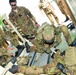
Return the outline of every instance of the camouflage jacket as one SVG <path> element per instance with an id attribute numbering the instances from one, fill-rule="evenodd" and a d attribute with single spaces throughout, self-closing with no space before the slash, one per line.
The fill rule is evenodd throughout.
<path id="1" fill-rule="evenodd" d="M 36 39 L 34 39 L 31 41 L 35 46 L 36 47 L 35 50 L 40 53 L 45 53 L 43 52 L 50 53 L 51 52 L 50 48 L 52 48 L 55 44 L 59 44 L 61 42 L 61 38 L 60 33 L 61 33 L 60 29 L 55 29 L 54 27 L 55 35 L 54 41 L 52 45 L 48 44 L 46 44 L 42 37 L 42 32 L 44 31 L 41 31 L 37 34 Z M 31 50 L 33 51 L 32 47 Z M 50 26 L 53 27 L 55 26 Z"/>
<path id="2" fill-rule="evenodd" d="M 8 53 L 6 48 L 2 47 L 0 47 L 0 65 L 5 65 L 7 61 L 8 62 L 11 58 L 9 53 Z"/>
<path id="3" fill-rule="evenodd" d="M 53 44 L 52 45 L 46 44 L 41 36 L 42 36 L 42 31 L 40 31 L 37 35 L 38 38 L 35 39 L 31 41 L 35 46 L 36 47 L 35 50 L 40 53 L 47 52 L 45 53 L 50 53 L 51 52 L 50 49 L 55 46 L 58 46 L 60 44 L 62 44 L 60 43 L 64 40 L 61 38 L 61 35 L 62 31 L 65 38 L 65 40 L 68 44 L 69 46 L 72 42 L 72 40 L 70 36 L 70 35 L 66 26 L 57 27 L 57 28 L 53 26 L 50 27 L 54 27 L 54 35 L 55 35 Z M 33 50 L 32 48 L 31 50 Z M 40 38 L 40 39 L 39 40 L 39 38 Z"/>
<path id="4" fill-rule="evenodd" d="M 0 46 L 2 46 L 5 41 L 5 34 L 0 28 Z"/>
<path id="5" fill-rule="evenodd" d="M 17 11 L 19 12 L 15 12 L 11 10 L 10 15 L 9 13 L 9 18 L 10 20 L 13 24 L 14 25 L 18 28 L 19 31 L 21 31 L 21 34 L 26 34 L 24 35 L 32 34 L 36 33 L 36 28 L 32 20 L 34 18 L 30 11 L 27 9 L 23 7 L 17 7 Z"/>
<path id="6" fill-rule="evenodd" d="M 57 74 L 55 75 L 60 75 L 60 73 L 61 73 L 59 69 L 56 68 L 56 66 L 58 62 L 63 63 L 64 59 L 63 61 L 63 58 L 60 57 L 60 52 L 57 52 L 57 54 L 55 54 L 53 62 L 50 63 L 46 65 L 42 66 L 38 67 L 40 66 L 30 66 L 24 65 L 26 66 L 19 65 L 18 68 L 18 73 L 23 73 L 25 75 L 38 75 L 43 74 L 52 75 Z"/>

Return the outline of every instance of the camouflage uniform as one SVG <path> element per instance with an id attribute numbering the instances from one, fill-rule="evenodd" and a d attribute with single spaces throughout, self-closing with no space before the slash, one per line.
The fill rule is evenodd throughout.
<path id="1" fill-rule="evenodd" d="M 25 75 L 37 75 L 41 74 L 54 75 L 54 74 L 59 75 L 61 73 L 59 69 L 58 70 L 56 66 L 58 62 L 62 63 L 63 65 L 64 61 L 62 57 L 60 57 L 60 52 L 57 52 L 54 57 L 54 59 L 52 63 L 39 67 L 37 66 L 30 66 L 24 65 L 26 66 L 19 65 L 18 68 L 18 73 L 23 73 Z"/>
<path id="2" fill-rule="evenodd" d="M 53 61 L 51 63 L 44 66 L 43 67 L 44 74 L 45 73 L 49 75 L 55 75 L 53 74 L 60 75 L 61 73 L 61 71 L 56 67 L 58 63 L 64 64 L 64 58 L 65 57 L 61 56 L 60 55 L 61 52 L 59 51 L 55 53 Z"/>
<path id="3" fill-rule="evenodd" d="M 17 34 L 14 32 L 12 32 L 13 29 L 11 27 L 6 21 L 7 20 L 3 20 L 4 26 L 5 24 L 4 28 L 4 32 L 6 35 L 6 40 L 11 42 L 13 46 L 14 44 L 15 47 L 19 45 L 18 38 Z"/>
<path id="4" fill-rule="evenodd" d="M 5 48 L 5 44 L 4 44 L 6 40 L 5 41 L 5 36 L 4 32 L 0 29 L 0 65 L 4 65 L 6 61 L 8 61 L 9 56 L 10 56 L 8 52 L 7 54 L 7 49 Z M 3 46 L 4 46 L 4 47 L 3 48 Z"/>
<path id="5" fill-rule="evenodd" d="M 40 67 L 36 66 L 25 66 L 19 65 L 18 72 L 20 72 L 24 74 L 25 75 L 37 75 L 41 74 L 54 75 L 62 75 L 61 73 L 63 72 L 64 74 L 63 75 L 67 75 L 65 74 L 70 75 L 75 75 L 76 73 L 76 60 L 75 62 L 76 56 L 76 48 L 74 47 L 68 47 L 70 48 L 66 49 L 65 54 L 64 56 L 61 56 L 61 52 L 59 51 L 56 52 L 54 56 L 54 58 L 52 62 L 46 65 Z M 58 70 L 57 64 L 59 63 L 63 64 L 63 65 L 65 68 L 64 67 L 62 71 L 61 72 L 59 68 Z M 71 57 L 70 58 L 70 56 L 71 56 Z"/>
<path id="6" fill-rule="evenodd" d="M 43 24 L 37 31 L 37 35 L 35 40 L 34 38 L 31 42 L 36 46 L 32 48 L 31 46 L 31 51 L 35 50 L 39 52 L 40 53 L 46 52 L 47 53 L 51 53 L 51 52 L 50 48 L 54 47 L 56 44 L 58 46 L 62 41 L 61 37 L 61 33 L 63 33 L 67 43 L 68 43 L 69 46 L 72 42 L 71 36 L 70 35 L 68 31 L 68 28 L 67 27 L 63 25 L 64 26 L 58 27 L 56 28 L 55 26 L 47 24 L 48 23 L 43 23 Z M 45 40 L 44 39 L 44 37 L 47 41 L 48 39 L 48 43 L 50 39 L 51 44 L 47 44 Z"/>
<path id="7" fill-rule="evenodd" d="M 2 30 L 1 28 L 0 31 L 0 46 L 2 46 L 5 41 L 5 34 Z"/>
<path id="8" fill-rule="evenodd" d="M 10 21 L 14 24 L 12 25 L 16 25 L 15 26 L 21 34 L 22 35 L 36 34 L 36 27 L 33 22 L 32 19 L 34 19 L 33 15 L 31 14 L 29 10 L 23 7 L 17 7 L 17 11 L 19 12 L 14 12 L 13 10 L 10 12 L 9 17 Z"/>
<path id="9" fill-rule="evenodd" d="M 76 47 L 70 47 L 66 50 L 65 55 L 65 60 L 64 58 L 65 62 L 65 66 L 68 68 L 67 75 L 76 75 Z"/>
<path id="10" fill-rule="evenodd" d="M 19 39 L 17 34 L 15 33 L 13 33 L 9 32 L 9 38 L 7 39 L 11 42 L 12 46 L 13 44 L 16 48 L 19 44 Z"/>
<path id="11" fill-rule="evenodd" d="M 57 28 L 52 25 L 46 24 L 48 23 L 43 23 L 43 25 L 37 30 L 37 34 L 38 34 L 36 38 L 32 40 L 32 43 L 36 46 L 31 47 L 31 51 L 35 51 L 34 50 L 40 53 L 46 52 L 47 53 L 51 53 L 50 48 L 54 46 L 55 42 L 57 46 L 59 44 L 60 44 L 62 40 L 61 39 L 61 35 L 59 34 L 63 31 L 65 34 L 66 32 L 65 37 L 67 33 L 68 34 L 66 26 L 64 26 Z M 26 75 L 37 75 L 42 74 L 55 75 L 53 74 L 60 75 L 61 73 L 61 71 L 57 68 L 57 64 L 59 63 L 64 64 L 65 63 L 64 60 L 64 56 L 60 56 L 61 51 L 57 51 L 54 56 L 53 62 L 50 63 L 44 66 L 39 67 L 37 66 L 32 66 L 32 67 L 27 65 L 25 66 L 19 65 L 18 72 L 21 72 Z M 47 41 L 51 40 L 51 43 L 48 44 L 44 42 L 43 38 L 49 40 Z M 67 36 L 68 37 L 65 39 L 69 40 L 67 39 L 71 40 L 68 38 L 70 36 Z M 69 43 L 67 40 L 68 44 L 69 44 Z M 64 29 L 65 27 L 65 31 Z"/>
<path id="12" fill-rule="evenodd" d="M 40 0 L 39 7 L 40 9 L 44 9 L 43 10 L 53 25 L 54 23 L 52 16 L 52 14 L 59 25 L 59 20 L 54 11 L 54 9 L 52 5 L 46 0 Z"/>

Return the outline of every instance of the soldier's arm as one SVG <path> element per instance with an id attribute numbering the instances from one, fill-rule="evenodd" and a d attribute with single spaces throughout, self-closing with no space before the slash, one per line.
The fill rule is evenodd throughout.
<path id="1" fill-rule="evenodd" d="M 9 15 L 9 19 L 13 25 L 17 25 L 17 24 L 14 18 L 12 17 L 14 16 L 11 12 Z"/>
<path id="2" fill-rule="evenodd" d="M 69 46 L 72 42 L 72 40 L 69 32 L 67 26 L 63 26 L 65 25 L 61 26 L 61 30 L 63 33 L 66 40 Z"/>
<path id="3" fill-rule="evenodd" d="M 59 43 L 62 41 L 61 36 L 60 32 L 61 33 L 60 27 L 56 27 L 58 28 L 54 27 L 55 33 L 54 32 L 55 36 L 56 43 L 60 44 Z"/>
<path id="4" fill-rule="evenodd" d="M 38 27 L 38 24 L 35 18 L 29 10 L 29 9 L 23 7 L 24 11 L 28 18 L 32 20 L 37 27 Z"/>

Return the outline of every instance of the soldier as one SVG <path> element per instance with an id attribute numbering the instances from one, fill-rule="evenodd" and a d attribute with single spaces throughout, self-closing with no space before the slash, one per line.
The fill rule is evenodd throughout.
<path id="1" fill-rule="evenodd" d="M 4 30 L 7 31 L 11 31 L 12 33 L 13 29 L 13 28 L 9 25 L 5 19 L 2 20 L 4 24 Z M 7 32 L 7 34 L 8 34 L 8 33 Z"/>
<path id="2" fill-rule="evenodd" d="M 62 41 L 61 36 L 61 32 L 64 32 L 62 33 L 66 35 L 64 35 L 68 44 L 72 43 L 71 38 L 68 36 L 70 36 L 67 29 L 69 29 L 67 27 L 63 25 L 62 27 L 57 28 L 52 25 L 50 25 L 47 23 L 43 23 L 41 27 L 37 30 L 37 34 L 38 34 L 36 38 L 32 40 L 32 43 L 36 46 L 34 46 L 30 48 L 31 52 L 34 51 L 38 51 L 36 52 L 42 53 L 46 52 L 47 54 L 51 54 L 53 51 L 53 55 L 52 53 L 51 57 L 54 58 L 52 63 L 50 63 L 44 66 L 39 67 L 33 66 L 34 67 L 29 66 L 25 65 L 27 66 L 22 66 L 22 64 L 20 64 L 18 70 L 19 68 L 18 72 L 21 72 L 26 75 L 26 74 L 29 75 L 29 74 L 34 75 L 42 74 L 55 75 L 60 75 L 61 74 L 61 70 L 64 74 L 65 72 L 63 70 L 65 68 L 64 65 L 64 57 L 62 53 L 61 54 L 62 50 L 58 50 L 57 47 L 60 43 L 61 44 Z M 52 47 L 56 49 L 52 51 Z M 63 46 L 64 48 L 64 45 Z"/>
<path id="3" fill-rule="evenodd" d="M 65 62 L 65 66 L 66 66 L 68 70 L 67 71 L 67 75 L 76 75 L 76 48 L 74 47 L 70 47 L 66 50 L 65 55 L 65 60 L 64 58 Z"/>
<path id="4" fill-rule="evenodd" d="M 5 34 L 1 29 L 0 27 L 0 45 L 1 47 L 6 40 L 5 39 Z"/>
<path id="5" fill-rule="evenodd" d="M 5 65 L 8 60 L 9 58 L 10 60 L 10 55 L 7 51 L 7 47 L 8 45 L 6 41 L 4 32 L 0 29 L 0 65 Z"/>
<path id="6" fill-rule="evenodd" d="M 65 51 L 64 53 L 59 51 L 56 52 L 54 56 L 54 58 L 52 62 L 46 65 L 40 67 L 36 66 L 25 66 L 19 65 L 18 68 L 18 72 L 20 72 L 24 74 L 25 75 L 37 75 L 41 74 L 54 75 L 75 75 L 76 73 L 76 60 L 75 62 L 76 56 L 76 48 L 74 47 L 68 47 Z"/>
<path id="7" fill-rule="evenodd" d="M 40 0 L 39 7 L 40 9 L 44 9 L 43 10 L 48 18 L 49 18 L 52 24 L 54 24 L 54 19 L 53 21 L 52 14 L 59 25 L 59 20 L 54 11 L 55 11 L 55 10 L 51 4 L 52 3 L 50 3 L 46 0 Z"/>
<path id="8" fill-rule="evenodd" d="M 66 40 L 65 41 L 69 44 L 67 45 L 71 45 L 72 41 L 72 40 L 67 27 L 64 25 L 56 28 L 55 26 L 51 25 L 49 25 L 49 24 L 45 22 L 46 23 L 43 23 L 41 27 L 39 27 L 38 31 L 37 29 L 37 34 L 36 39 L 35 39 L 31 41 L 35 46 L 36 47 L 31 47 L 31 50 L 33 50 L 33 48 L 40 53 L 47 52 L 45 53 L 50 53 L 51 52 L 50 48 L 55 47 L 61 44 L 62 42 L 64 46 L 63 39 L 61 37 L 63 32 L 63 36 L 64 36 Z M 65 49 L 64 48 L 64 50 L 65 50 Z"/>
<path id="9" fill-rule="evenodd" d="M 10 21 L 14 24 L 12 25 L 15 25 L 18 30 L 20 31 L 22 36 L 27 35 L 25 36 L 29 35 L 34 34 L 36 35 L 36 30 L 38 26 L 39 28 L 39 25 L 36 21 L 34 17 L 28 9 L 24 7 L 18 7 L 17 5 L 17 1 L 15 0 L 9 0 L 10 6 L 11 4 L 12 9 L 9 15 L 9 17 Z"/>
<path id="10" fill-rule="evenodd" d="M 55 54 L 53 62 L 46 65 L 40 67 L 36 66 L 30 66 L 24 65 L 26 66 L 18 65 L 18 71 L 19 73 L 23 73 L 25 75 L 36 75 L 43 74 L 52 75 L 57 74 L 55 75 L 60 75 L 61 71 L 56 67 L 58 65 L 59 67 L 58 63 L 63 64 L 64 64 L 64 60 L 63 62 L 64 58 L 63 60 L 64 57 L 60 56 L 61 51 L 60 53 L 60 51 Z"/>
<path id="11" fill-rule="evenodd" d="M 69 20 L 69 18 L 67 12 L 67 11 L 64 5 L 63 0 L 55 0 L 55 1 L 57 4 L 59 8 L 62 13 L 63 14 L 64 14 L 66 18 L 65 22 Z"/>
<path id="12" fill-rule="evenodd" d="M 3 22 L 5 26 L 4 27 L 4 31 L 6 35 L 6 40 L 12 42 L 10 43 L 16 47 L 19 45 L 19 41 L 18 43 L 19 39 L 19 38 L 15 32 L 12 32 L 13 30 L 11 26 L 9 25 L 5 19 L 3 19 Z"/>

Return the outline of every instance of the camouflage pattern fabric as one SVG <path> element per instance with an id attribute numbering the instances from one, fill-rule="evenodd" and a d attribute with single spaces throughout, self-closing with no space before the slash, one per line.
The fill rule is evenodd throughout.
<path id="1" fill-rule="evenodd" d="M 45 22 L 45 26 L 44 24 L 38 29 L 37 34 L 38 38 L 37 36 L 36 38 L 32 40 L 32 43 L 36 46 L 32 48 L 31 47 L 31 51 L 33 51 L 33 49 L 40 53 L 42 53 L 46 51 L 47 52 L 47 50 L 50 50 L 51 47 L 53 47 L 56 42 L 58 42 L 59 45 L 61 41 L 60 40 L 61 36 L 60 38 L 60 33 L 62 32 L 61 28 L 62 29 L 61 27 L 57 28 L 52 25 L 50 25 L 46 23 Z M 63 56 L 60 56 L 60 53 L 62 52 L 58 51 L 57 51 L 54 56 L 53 62 L 50 63 L 44 66 L 39 67 L 37 66 L 28 66 L 30 65 L 26 66 L 28 65 L 24 66 L 20 65 L 18 73 L 19 72 L 21 72 L 26 75 L 35 75 L 42 74 L 53 75 L 57 74 L 55 75 L 60 75 L 61 73 L 62 72 L 58 69 L 57 68 L 56 66 L 58 62 L 63 64 L 64 65 L 65 65 L 64 58 Z M 43 37 L 42 35 L 44 30 L 46 29 L 49 30 L 47 29 L 48 27 L 52 30 L 55 31 L 50 33 L 50 34 L 45 32 L 45 34 L 46 34 L 48 35 L 43 35 L 47 37 L 48 36 L 52 34 L 54 34 L 54 36 L 55 40 L 54 38 L 55 42 L 51 45 L 53 46 L 48 46 L 50 45 L 49 44 L 45 44 L 43 40 Z M 50 39 L 51 40 L 52 40 L 51 36 Z M 38 37 L 41 36 L 40 38 Z M 49 53 L 51 52 L 48 52 L 48 54 Z M 51 29 L 52 28 L 54 29 Z M 38 35 L 39 34 L 41 35 Z M 23 69 L 25 70 L 22 70 Z"/>
<path id="2" fill-rule="evenodd" d="M 0 46 L 2 46 L 5 41 L 5 34 L 0 28 Z"/>
<path id="3" fill-rule="evenodd" d="M 22 35 L 25 34 L 23 35 L 36 34 L 36 29 L 35 25 L 34 25 L 32 20 L 30 19 L 33 18 L 34 18 L 32 14 L 31 14 L 29 10 L 23 7 L 17 7 L 18 12 L 17 13 L 12 11 L 12 9 L 9 15 L 9 17 L 10 21 L 14 24 L 12 25 L 15 25 L 16 29 L 17 27 L 19 32 L 20 31 Z"/>
<path id="4" fill-rule="evenodd" d="M 49 36 L 54 34 L 54 30 L 55 30 L 53 25 L 51 25 L 46 22 L 44 22 L 37 30 L 37 39 L 39 39 L 39 40 L 44 38 L 42 37 L 44 34 L 44 37 Z M 52 29 L 52 30 L 51 31 L 51 29 Z M 50 31 L 52 32 L 49 32 Z"/>
<path id="5" fill-rule="evenodd" d="M 6 36 L 4 32 L 0 29 L 0 65 L 6 64 L 4 63 L 8 60 L 9 54 L 8 52 L 7 54 L 7 49 L 3 47 L 6 40 L 5 37 Z"/>
<path id="6" fill-rule="evenodd" d="M 60 75 L 61 74 L 60 70 L 56 68 L 57 63 L 59 62 L 63 64 L 64 64 L 64 57 L 61 57 L 60 54 L 62 52 L 58 51 L 54 56 L 53 62 L 51 62 L 51 63 L 44 66 L 43 67 L 44 73 L 48 74 L 49 75 L 55 75 L 53 74 Z"/>
<path id="7" fill-rule="evenodd" d="M 37 31 L 37 36 L 35 40 L 34 38 L 31 42 L 35 45 L 34 51 L 35 50 L 40 53 L 44 53 L 46 50 L 49 51 L 50 54 L 50 49 L 48 44 L 47 48 L 44 44 L 45 44 L 43 41 L 43 37 L 42 36 L 44 28 L 47 27 L 45 22 Z M 31 48 L 31 51 L 33 51 L 33 48 Z M 49 25 L 49 27 L 50 27 L 50 26 Z"/>
<path id="8" fill-rule="evenodd" d="M 54 58 L 53 62 L 50 63 L 46 65 L 40 67 L 36 66 L 31 66 L 27 65 L 29 66 L 25 65 L 26 66 L 19 65 L 18 68 L 18 73 L 23 73 L 25 75 L 37 75 L 41 74 L 54 75 L 54 74 L 59 75 L 61 74 L 60 70 L 56 68 L 56 66 L 58 62 L 62 63 L 64 61 L 62 57 L 60 57 L 60 53 L 62 52 L 57 52 L 57 53 Z"/>
<path id="9" fill-rule="evenodd" d="M 19 66 L 18 71 L 19 73 L 23 73 L 25 75 L 38 75 L 43 73 L 42 68 L 34 66 Z"/>
<path id="10" fill-rule="evenodd" d="M 69 46 L 72 42 L 72 40 L 68 31 L 68 28 L 67 27 L 63 25 L 64 26 L 57 27 L 57 28 L 52 25 L 49 25 L 49 24 L 45 22 L 46 23 L 43 23 L 41 27 L 40 26 L 38 30 L 37 31 L 37 35 L 35 40 L 34 38 L 31 42 L 35 45 L 35 48 L 34 49 L 39 52 L 43 52 L 42 53 L 46 51 L 46 49 L 48 53 L 48 50 L 50 54 L 50 48 L 54 46 L 54 44 L 55 44 L 59 45 L 62 41 L 61 36 L 62 31 L 65 37 L 66 41 L 68 44 Z M 49 43 L 49 41 L 54 43 L 52 45 L 48 44 L 45 43 L 44 40 L 48 41 Z M 33 48 L 30 49 L 33 51 Z"/>
<path id="11" fill-rule="evenodd" d="M 65 38 L 67 43 L 68 43 L 69 46 L 72 42 L 72 39 L 67 27 L 68 26 L 63 25 L 62 27 L 61 25 L 61 32 L 63 32 Z"/>
<path id="12" fill-rule="evenodd" d="M 1 47 L 0 50 L 0 56 L 4 55 L 8 52 L 7 51 L 5 48 Z"/>
<path id="13" fill-rule="evenodd" d="M 35 39 L 31 41 L 34 45 L 36 47 L 34 48 L 31 47 L 30 49 L 31 53 L 32 51 L 36 51 L 40 53 L 44 53 L 44 48 L 45 50 L 43 43 L 43 41 L 41 40 Z"/>
<path id="14" fill-rule="evenodd" d="M 76 47 L 70 47 L 66 50 L 65 55 L 65 65 L 69 68 L 67 69 L 72 70 L 76 71 Z"/>
<path id="15" fill-rule="evenodd" d="M 4 26 L 4 30 L 3 30 L 6 36 L 5 37 L 6 40 L 11 42 L 13 46 L 14 45 L 15 46 L 19 45 L 18 39 L 18 35 L 14 32 L 12 32 L 13 29 L 12 28 L 7 22 L 4 18 L 3 20 Z"/>
<path id="16" fill-rule="evenodd" d="M 15 33 L 11 33 L 10 37 L 10 41 L 12 44 L 12 46 L 13 44 L 16 48 L 19 44 L 18 40 L 19 41 L 18 35 Z"/>
<path id="17" fill-rule="evenodd" d="M 38 51 L 38 52 L 42 53 L 46 51 L 48 52 L 48 50 L 50 54 L 50 48 L 54 46 L 56 43 L 58 47 L 58 45 L 62 42 L 61 34 L 62 32 L 64 36 L 66 41 L 68 44 L 69 46 L 72 42 L 72 40 L 67 27 L 65 25 L 57 27 L 53 26 L 54 25 L 49 25 L 49 24 L 45 22 L 46 23 L 43 23 L 39 28 L 38 27 L 37 34 L 36 38 L 31 41 L 31 42 L 36 46 L 30 49 L 32 50 L 30 51 L 33 51 L 33 49 L 34 48 L 34 50 Z M 49 42 L 53 43 L 51 44 L 45 43 L 47 42 L 45 41 Z"/>
<path id="18" fill-rule="evenodd" d="M 0 65 L 5 65 L 7 61 L 11 60 L 9 59 L 11 58 L 9 53 L 8 53 L 6 48 L 0 47 Z"/>
<path id="19" fill-rule="evenodd" d="M 6 40 L 10 41 L 12 45 L 16 46 L 15 47 L 19 45 L 19 41 L 18 43 L 19 39 L 17 34 L 13 32 L 13 33 L 10 31 L 4 31 L 7 36 L 6 35 Z"/>
<path id="20" fill-rule="evenodd" d="M 27 56 L 25 57 L 18 57 L 17 60 L 18 65 L 27 65 L 28 61 L 29 61 L 29 57 Z"/>

